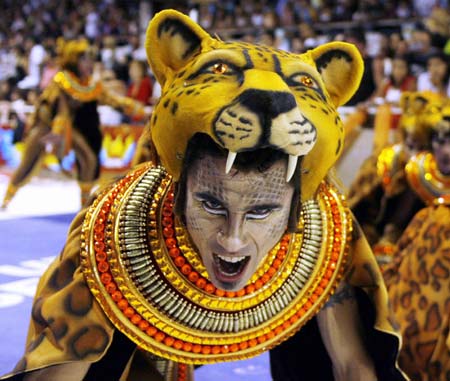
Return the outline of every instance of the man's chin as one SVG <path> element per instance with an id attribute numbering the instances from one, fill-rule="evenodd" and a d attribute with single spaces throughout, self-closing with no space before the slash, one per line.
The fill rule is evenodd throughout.
<path id="1" fill-rule="evenodd" d="M 215 287 L 216 287 L 225 291 L 229 291 L 234 292 L 238 291 L 244 287 L 246 283 L 246 282 L 241 281 L 237 281 L 231 282 L 221 281 L 217 279 L 211 279 L 211 281 Z"/>

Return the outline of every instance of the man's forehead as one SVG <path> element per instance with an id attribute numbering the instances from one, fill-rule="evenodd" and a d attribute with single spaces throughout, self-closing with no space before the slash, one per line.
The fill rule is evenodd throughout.
<path id="1" fill-rule="evenodd" d="M 234 168 L 227 175 L 225 172 L 225 159 L 211 156 L 207 156 L 197 161 L 194 168 L 190 173 L 192 184 L 197 188 L 199 188 L 223 199 L 230 194 L 236 193 L 240 194 L 247 199 L 259 199 L 263 197 L 273 198 L 277 196 L 281 196 L 291 187 L 285 180 L 286 164 L 284 161 L 280 160 L 274 163 L 270 168 L 263 172 L 256 169 L 249 171 L 240 171 Z"/>

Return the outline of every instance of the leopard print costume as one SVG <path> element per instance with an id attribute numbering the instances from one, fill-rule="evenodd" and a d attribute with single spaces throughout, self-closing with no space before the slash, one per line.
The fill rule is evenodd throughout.
<path id="1" fill-rule="evenodd" d="M 431 206 L 420 211 L 414 218 L 404 233 L 398 244 L 399 252 L 391 266 L 386 269 L 385 277 L 393 310 L 403 335 L 403 344 L 400 356 L 400 364 L 402 368 L 413 380 L 422 381 L 445 381 L 450 379 L 450 338 L 449 334 L 450 300 L 448 282 L 450 274 L 450 225 L 442 222 L 450 221 L 450 210 L 448 206 Z"/>
<path id="2" fill-rule="evenodd" d="M 406 168 L 408 181 L 428 205 L 416 215 L 405 231 L 398 244 L 398 249 L 393 262 L 386 270 L 385 277 L 388 287 L 389 297 L 403 336 L 403 347 L 400 354 L 400 362 L 402 367 L 414 381 L 446 381 L 450 379 L 450 300 L 449 287 L 450 265 L 450 178 L 441 174 L 432 153 L 423 152 L 411 158 Z M 440 117 L 450 127 L 450 107 L 437 107 L 433 109 L 432 118 Z"/>

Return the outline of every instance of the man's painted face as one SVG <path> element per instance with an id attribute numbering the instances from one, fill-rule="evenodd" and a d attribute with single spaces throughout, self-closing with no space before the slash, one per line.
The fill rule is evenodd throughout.
<path id="1" fill-rule="evenodd" d="M 282 160 L 276 162 L 265 172 L 252 171 L 244 173 L 233 169 L 225 175 L 225 159 L 208 156 L 196 161 L 190 169 L 187 177 L 186 200 L 186 208 L 185 213 L 188 232 L 198 250 L 211 281 L 216 287 L 233 292 L 244 287 L 268 252 L 274 247 L 286 230 L 294 189 L 290 183 L 285 183 L 287 163 Z"/>
<path id="2" fill-rule="evenodd" d="M 441 173 L 447 176 L 450 176 L 450 132 L 445 134 L 440 134 L 433 136 L 432 141 L 432 149 L 436 162 L 438 168 Z"/>

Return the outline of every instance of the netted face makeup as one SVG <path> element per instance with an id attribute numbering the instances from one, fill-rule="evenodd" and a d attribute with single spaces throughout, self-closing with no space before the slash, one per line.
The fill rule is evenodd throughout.
<path id="1" fill-rule="evenodd" d="M 243 173 L 233 168 L 228 174 L 224 169 L 226 165 L 226 158 L 215 157 L 207 155 L 195 162 L 188 172 L 186 190 L 186 204 L 185 215 L 188 232 L 202 259 L 212 283 L 217 287 L 225 290 L 236 291 L 244 287 L 268 252 L 274 247 L 285 231 L 288 221 L 294 189 L 292 184 L 286 182 L 287 161 L 279 160 L 263 173 L 255 170 Z"/>

